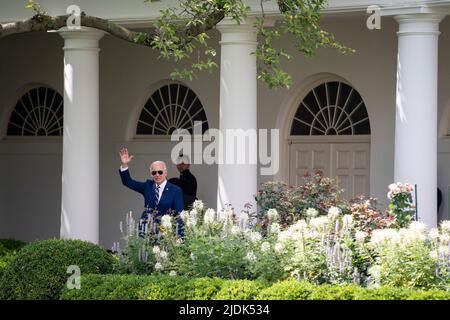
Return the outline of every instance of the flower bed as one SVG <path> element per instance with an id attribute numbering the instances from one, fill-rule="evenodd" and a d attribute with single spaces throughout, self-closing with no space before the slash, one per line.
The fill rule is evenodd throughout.
<path id="1" fill-rule="evenodd" d="M 315 284 L 346 285 L 354 284 L 363 287 L 374 288 L 382 286 L 428 290 L 439 289 L 450 291 L 450 221 L 443 221 L 439 227 L 429 230 L 421 222 L 413 221 L 411 197 L 403 193 L 411 192 L 411 185 L 398 183 L 390 186 L 390 199 L 396 203 L 383 213 L 375 208 L 374 199 L 360 198 L 348 203 L 339 200 L 339 190 L 329 181 L 316 176 L 311 183 L 291 194 L 301 194 L 304 199 L 295 206 L 303 205 L 302 214 L 294 215 L 271 208 L 258 214 L 247 211 L 238 213 L 229 208 L 218 211 L 206 209 L 201 201 L 196 201 L 192 210 L 180 213 L 185 225 L 185 235 L 182 239 L 177 236 L 176 223 L 173 217 L 167 215 L 162 218 L 160 234 L 156 235 L 153 227 L 147 228 L 148 233 L 141 237 L 136 222 L 128 215 L 124 235 L 125 244 L 121 250 L 116 244 L 117 255 L 116 272 L 127 274 L 145 274 L 183 276 L 190 278 L 215 277 L 226 279 L 258 280 L 270 283 L 289 279 L 304 280 Z M 321 206 L 306 208 L 306 204 L 315 204 L 314 196 L 324 200 Z M 320 195 L 324 192 L 332 192 L 327 195 Z"/>

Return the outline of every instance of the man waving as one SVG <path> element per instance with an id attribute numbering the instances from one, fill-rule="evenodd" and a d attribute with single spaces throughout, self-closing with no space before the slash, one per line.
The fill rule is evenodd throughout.
<path id="1" fill-rule="evenodd" d="M 140 182 L 136 181 L 131 178 L 130 171 L 128 167 L 134 156 L 129 155 L 127 148 L 123 148 L 119 151 L 121 161 L 120 174 L 123 185 L 131 189 L 140 193 L 144 196 L 145 209 L 150 209 L 143 213 L 142 219 L 145 221 L 149 212 L 154 215 L 153 218 L 157 219 L 166 214 L 177 215 L 184 209 L 183 195 L 182 191 L 179 187 L 174 185 L 167 181 L 167 168 L 165 163 L 161 161 L 156 161 L 151 164 L 149 169 L 153 180 L 147 180 L 144 182 Z M 178 233 L 181 237 L 183 234 L 183 228 L 181 220 L 178 224 Z"/>

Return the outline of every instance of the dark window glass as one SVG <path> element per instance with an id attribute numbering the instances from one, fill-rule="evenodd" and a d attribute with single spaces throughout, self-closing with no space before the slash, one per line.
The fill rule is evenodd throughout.
<path id="1" fill-rule="evenodd" d="M 316 87 L 308 93 L 298 107 L 293 120 L 291 128 L 291 135 L 349 135 L 370 134 L 370 122 L 366 107 L 359 93 L 354 89 L 345 83 L 333 81 L 324 83 Z"/>
<path id="2" fill-rule="evenodd" d="M 196 121 L 202 121 L 202 134 L 209 128 L 205 112 L 201 102 L 193 91 L 181 84 L 170 84 L 162 87 L 155 91 L 145 105 L 140 115 L 136 130 L 137 135 L 170 135 L 175 129 L 185 129 L 192 133 Z"/>
<path id="3" fill-rule="evenodd" d="M 8 136 L 63 136 L 63 97 L 57 92 L 50 88 L 44 87 L 38 87 L 32 89 L 26 93 L 18 100 L 9 120 L 7 132 Z"/>

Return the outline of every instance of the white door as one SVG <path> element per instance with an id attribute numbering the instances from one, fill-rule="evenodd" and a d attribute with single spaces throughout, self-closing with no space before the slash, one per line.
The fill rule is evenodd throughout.
<path id="1" fill-rule="evenodd" d="M 346 143 L 344 144 L 330 144 L 331 150 L 331 177 L 337 179 L 340 188 L 344 188 L 344 193 L 343 195 L 345 199 L 351 199 L 358 195 L 364 195 L 368 196 L 370 191 L 370 143 Z"/>
<path id="2" fill-rule="evenodd" d="M 325 176 L 329 176 L 331 174 L 330 167 L 330 151 L 329 144 L 291 144 L 290 149 L 290 184 L 295 185 L 300 185 L 304 183 L 303 178 L 306 172 L 312 172 L 315 170 L 322 170 Z"/>
<path id="3" fill-rule="evenodd" d="M 307 171 L 312 172 L 318 169 L 322 170 L 325 176 L 336 179 L 340 188 L 344 189 L 343 197 L 349 200 L 358 195 L 369 195 L 370 189 L 370 143 L 349 143 L 292 143 L 290 146 L 290 184 L 297 185 L 304 184 L 303 177 Z"/>

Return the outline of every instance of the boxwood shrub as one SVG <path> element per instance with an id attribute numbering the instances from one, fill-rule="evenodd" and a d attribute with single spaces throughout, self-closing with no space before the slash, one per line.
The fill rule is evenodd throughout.
<path id="1" fill-rule="evenodd" d="M 228 280 L 223 283 L 221 288 L 214 297 L 215 300 L 253 300 L 257 295 L 264 287 L 264 284 L 255 280 Z"/>
<path id="2" fill-rule="evenodd" d="M 0 282 L 0 299 L 58 299 L 62 290 L 71 274 L 67 274 L 67 268 L 72 265 L 78 266 L 82 274 L 96 273 L 100 274 L 111 273 L 114 258 L 101 247 L 91 243 L 78 240 L 69 240 L 49 239 L 51 240 L 38 241 L 30 244 L 22 248 L 7 266 Z"/>
<path id="3" fill-rule="evenodd" d="M 17 251 L 19 250 L 27 244 L 28 243 L 19 240 L 11 239 L 0 239 L 0 256 L 2 253 L 2 249 L 6 251 L 6 252 Z"/>
<path id="4" fill-rule="evenodd" d="M 22 247 L 26 245 L 26 243 L 22 241 L 11 239 L 0 239 L 0 282 L 2 277 L 2 276 L 7 266 L 13 259 L 16 254 Z"/>
<path id="5" fill-rule="evenodd" d="M 4 271 L 8 265 L 13 259 L 15 255 L 14 253 L 7 253 L 0 256 L 0 281 L 1 283 L 2 276 L 4 272 Z"/>
<path id="6" fill-rule="evenodd" d="M 256 281 L 244 280 L 227 280 L 215 278 L 197 278 L 189 279 L 185 277 L 121 275 L 84 275 L 81 280 L 81 290 L 63 288 L 61 299 L 83 300 L 87 299 L 108 300 L 118 299 L 169 300 L 192 300 L 196 299 L 205 300 L 289 300 L 450 300 L 450 292 L 437 290 L 429 291 L 421 291 L 409 289 L 384 287 L 373 289 L 362 288 L 355 285 L 323 285 L 319 286 L 303 281 L 288 280 L 275 283 L 271 285 Z"/>
<path id="7" fill-rule="evenodd" d="M 153 281 L 152 277 L 149 276 L 133 275 L 124 276 L 120 275 L 107 275 L 107 276 L 95 274 L 90 274 L 92 275 L 81 276 L 81 289 L 68 289 L 65 285 L 61 295 L 61 299 L 68 300 L 136 300 L 142 298 L 142 292 L 146 285 Z"/>
<path id="8" fill-rule="evenodd" d="M 257 297 L 258 300 L 307 300 L 316 287 L 312 284 L 308 282 L 304 281 L 300 281 L 285 280 L 276 283 L 260 292 Z"/>

